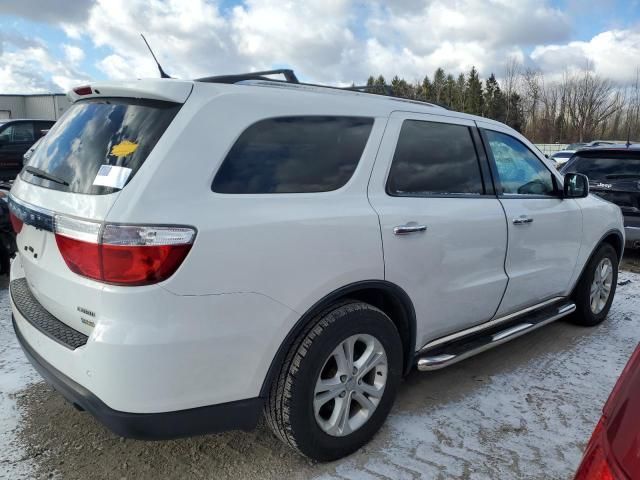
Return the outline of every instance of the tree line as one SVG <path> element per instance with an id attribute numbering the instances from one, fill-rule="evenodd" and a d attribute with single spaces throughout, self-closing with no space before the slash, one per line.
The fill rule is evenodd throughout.
<path id="1" fill-rule="evenodd" d="M 428 74 L 420 81 L 409 82 L 396 74 L 389 83 L 382 75 L 369 77 L 367 83 L 368 90 L 375 93 L 434 103 L 450 109 L 496 120 L 507 124 L 537 143 L 568 143 L 598 139 L 625 140 L 629 137 L 640 141 L 640 68 L 637 72 L 635 82 L 623 87 L 609 79 L 596 75 L 587 64 L 583 70 L 565 74 L 559 79 L 547 79 L 540 70 L 525 68 L 513 58 L 506 63 L 499 81 L 493 72 L 483 82 L 476 68 L 472 67 L 468 73 L 461 73 L 456 76 L 440 67 L 429 78 Z"/>

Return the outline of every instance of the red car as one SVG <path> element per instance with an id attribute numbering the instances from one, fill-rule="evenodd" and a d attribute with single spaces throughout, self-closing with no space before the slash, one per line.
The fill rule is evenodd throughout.
<path id="1" fill-rule="evenodd" d="M 617 382 L 603 410 L 603 414 L 594 431 L 588 444 L 581 464 L 575 476 L 575 480 L 631 480 L 640 479 L 640 344 L 636 349 Z"/>

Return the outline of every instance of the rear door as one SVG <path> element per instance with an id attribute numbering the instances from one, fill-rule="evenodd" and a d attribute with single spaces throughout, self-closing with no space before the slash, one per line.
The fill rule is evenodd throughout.
<path id="1" fill-rule="evenodd" d="M 482 132 L 491 162 L 498 195 L 507 217 L 509 241 L 505 267 L 509 280 L 506 292 L 497 314 L 499 316 L 511 313 L 554 297 L 566 295 L 575 269 L 582 238 L 582 213 L 575 199 L 562 199 L 559 180 L 551 170 L 522 140 L 515 137 L 509 130 L 487 124 Z"/>
<path id="2" fill-rule="evenodd" d="M 379 215 L 384 250 L 385 278 L 403 288 L 413 301 L 418 321 L 416 340 L 420 346 L 435 338 L 490 320 L 498 307 L 507 283 L 504 265 L 507 242 L 507 230 L 504 212 L 491 187 L 487 163 L 473 122 L 443 116 L 397 112 L 391 115 L 376 161 L 368 191 L 370 202 Z"/>

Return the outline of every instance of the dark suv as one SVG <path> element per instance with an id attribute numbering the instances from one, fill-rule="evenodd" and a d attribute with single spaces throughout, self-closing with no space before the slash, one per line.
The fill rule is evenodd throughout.
<path id="1" fill-rule="evenodd" d="M 561 170 L 562 173 L 580 173 L 588 176 L 590 185 L 590 191 L 611 202 L 616 204 L 621 208 L 625 221 L 626 247 L 640 248 L 640 144 L 632 144 L 628 145 L 610 145 L 586 149 L 578 150 Z"/>
<path id="2" fill-rule="evenodd" d="M 45 131 L 49 129 L 56 122 L 47 120 L 16 119 L 14 120 L 0 120 L 0 181 L 13 180 L 21 170 L 23 165 L 23 156 L 33 143 L 43 136 Z"/>

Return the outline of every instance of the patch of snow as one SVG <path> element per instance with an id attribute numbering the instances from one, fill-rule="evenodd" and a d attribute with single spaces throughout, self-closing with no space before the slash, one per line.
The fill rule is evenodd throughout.
<path id="1" fill-rule="evenodd" d="M 8 289 L 3 287 L 0 291 L 0 453 L 0 478 L 32 478 L 32 464 L 26 457 L 25 449 L 17 443 L 15 434 L 20 422 L 21 414 L 16 404 L 16 398 L 29 385 L 42 379 L 31 366 L 24 355 L 16 339 L 11 322 L 11 315 Z"/>

